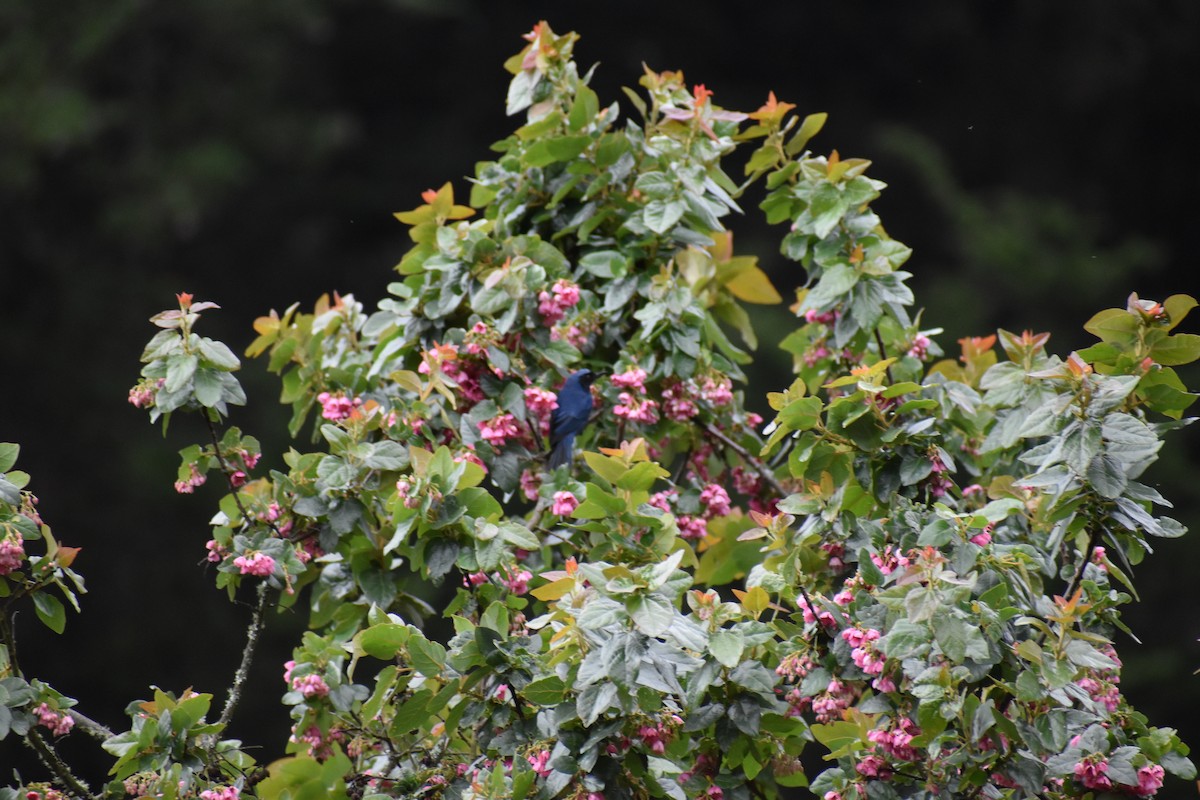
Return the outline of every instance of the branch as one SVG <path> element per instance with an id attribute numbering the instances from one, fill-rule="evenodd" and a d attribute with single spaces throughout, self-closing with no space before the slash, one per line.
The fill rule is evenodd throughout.
<path id="1" fill-rule="evenodd" d="M 759 474 L 776 492 L 781 498 L 787 496 L 789 493 L 760 459 L 753 456 L 742 446 L 731 439 L 725 434 L 710 423 L 704 423 L 703 429 L 709 436 L 718 440 L 726 446 L 733 450 L 755 469 Z"/>
<path id="2" fill-rule="evenodd" d="M 73 709 L 69 709 L 67 712 L 80 729 L 96 740 L 102 742 L 115 735 L 109 728 L 98 722 Z"/>
<path id="3" fill-rule="evenodd" d="M 97 800 L 97 796 L 93 795 L 88 785 L 75 776 L 53 748 L 42 737 L 39 731 L 33 728 L 25 735 L 24 740 L 37 754 L 42 763 L 52 772 L 61 784 L 75 797 Z"/>
<path id="4" fill-rule="evenodd" d="M 242 502 L 238 489 L 232 482 L 232 474 L 237 471 L 230 466 L 220 448 L 220 443 L 215 424 L 210 415 L 206 414 L 204 416 L 210 435 L 213 446 L 214 455 L 226 477 L 230 490 L 244 523 L 249 523 L 252 518 Z M 269 520 L 263 520 L 279 538 L 285 538 L 273 521 Z"/>
<path id="5" fill-rule="evenodd" d="M 247 640 L 243 651 L 241 663 L 235 673 L 228 697 L 218 722 L 223 727 L 227 726 L 240 699 L 242 690 L 252 661 L 254 652 L 264 625 L 263 617 L 268 593 L 268 584 L 264 581 L 258 585 L 258 597 L 247 632 Z M 215 748 L 215 736 L 213 746 Z"/>

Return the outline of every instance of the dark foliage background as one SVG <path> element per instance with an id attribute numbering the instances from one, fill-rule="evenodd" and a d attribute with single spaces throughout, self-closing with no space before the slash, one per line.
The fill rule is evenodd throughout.
<path id="1" fill-rule="evenodd" d="M 59 638 L 40 629 L 30 612 L 19 620 L 22 665 L 83 703 L 84 713 L 120 729 L 126 702 L 149 694 L 149 684 L 222 693 L 238 660 L 247 611 L 214 591 L 202 562 L 216 490 L 181 498 L 172 491 L 178 449 L 205 435 L 181 418 L 163 439 L 126 400 L 151 316 L 183 289 L 224 308 L 205 317 L 205 332 L 240 349 L 251 341 L 254 316 L 337 289 L 375 305 L 409 241 L 390 212 L 416 206 L 420 190 L 452 180 L 463 193 L 472 165 L 517 123 L 504 117 L 505 60 L 538 18 L 581 33 L 580 64 L 601 63 L 593 85 L 610 102 L 640 77 L 642 62 L 706 84 L 723 106 L 753 111 L 770 88 L 804 112 L 828 111 L 831 119 L 813 147 L 874 159 L 871 174 L 892 186 L 876 205 L 892 235 L 916 248 L 910 267 L 926 327 L 945 327 L 941 342 L 953 354 L 955 338 L 1005 328 L 1051 330 L 1058 353 L 1089 343 L 1081 325 L 1096 309 L 1124 305 L 1126 294 L 1200 293 L 1193 255 L 1197 158 L 1189 121 L 1200 116 L 1193 76 L 1200 67 L 1200 6 L 1188 0 L 1054 4 L 1040 2 L 760 3 L 522 3 L 491 0 L 62 0 L 0 0 L 0 441 L 18 441 L 44 516 L 63 542 L 84 547 L 76 566 L 90 581 L 84 611 Z M 1178 727 L 1187 741 L 1200 744 L 1200 677 L 1197 560 L 1200 536 L 1162 544 L 1137 573 L 1143 601 L 1126 615 L 1142 644 L 1121 640 L 1126 693 L 1155 724 Z M 274 757 L 289 724 L 279 697 L 282 665 L 304 620 L 295 614 L 273 621 L 234 732 Z M 1151 476 L 1187 525 L 1200 530 L 1198 436 L 1187 430 L 1175 438 Z M 260 363 L 243 374 L 252 402 L 233 421 L 278 450 L 286 421 Z M 788 357 L 772 345 L 789 330 L 786 312 L 764 315 L 754 401 L 791 380 Z M 776 255 L 776 235 L 747 220 L 738 247 L 758 252 L 780 288 L 795 286 L 804 275 Z M 28 756 L 0 743 L 0 783 Z M 103 760 L 87 760 L 85 772 L 98 779 Z"/>

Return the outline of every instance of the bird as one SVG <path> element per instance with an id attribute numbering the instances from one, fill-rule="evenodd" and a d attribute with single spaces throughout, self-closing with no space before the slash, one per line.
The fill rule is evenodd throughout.
<path id="1" fill-rule="evenodd" d="M 592 370 L 584 368 L 569 376 L 557 394 L 557 406 L 552 413 L 550 423 L 550 445 L 549 468 L 553 470 L 571 461 L 575 437 L 586 425 L 593 407 L 593 399 L 589 388 L 598 376 Z"/>

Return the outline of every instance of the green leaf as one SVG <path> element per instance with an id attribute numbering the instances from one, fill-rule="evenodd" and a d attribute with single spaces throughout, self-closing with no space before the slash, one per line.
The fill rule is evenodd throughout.
<path id="1" fill-rule="evenodd" d="M 1167 366 L 1176 366 L 1190 363 L 1200 359 L 1200 335 L 1184 333 L 1170 336 L 1154 344 L 1150 351 L 1150 357 L 1158 363 Z"/>
<path id="2" fill-rule="evenodd" d="M 446 663 L 446 650 L 440 643 L 428 640 L 418 633 L 409 640 L 408 649 L 413 665 L 417 670 L 428 677 L 437 677 L 441 675 Z"/>
<path id="3" fill-rule="evenodd" d="M 15 463 L 18 457 L 20 448 L 18 444 L 12 443 L 0 442 L 0 473 L 4 473 L 10 470 Z"/>
<path id="4" fill-rule="evenodd" d="M 529 702 L 541 706 L 554 706 L 562 702 L 567 687 L 559 677 L 551 675 L 531 682 L 521 691 L 521 695 Z"/>
<path id="5" fill-rule="evenodd" d="M 809 141 L 821 131 L 829 115 L 825 112 L 818 112 L 806 116 L 799 129 L 786 146 L 786 152 L 788 156 L 794 156 L 802 152 Z"/>
<path id="6" fill-rule="evenodd" d="M 652 200 L 645 205 L 643 218 L 647 228 L 658 234 L 664 234 L 675 226 L 682 217 L 687 208 L 685 201 L 678 199 L 672 201 Z"/>
<path id="7" fill-rule="evenodd" d="M 66 620 L 65 608 L 60 600 L 44 591 L 38 591 L 33 594 L 36 615 L 47 627 L 56 633 L 61 634 L 65 628 Z"/>
<path id="8" fill-rule="evenodd" d="M 384 623 L 368 628 L 357 635 L 358 642 L 364 652 L 373 657 L 386 660 L 393 658 L 408 641 L 411 635 L 408 626 L 396 623 Z"/>
<path id="9" fill-rule="evenodd" d="M 1139 324 L 1137 316 L 1130 312 L 1116 308 L 1105 310 L 1097 313 L 1084 325 L 1084 329 L 1106 342 L 1113 342 L 1121 344 L 1130 344 L 1135 340 Z"/>
<path id="10" fill-rule="evenodd" d="M 669 628 L 677 615 L 675 608 L 665 597 L 657 593 L 635 594 L 626 601 L 626 608 L 636 627 L 647 636 L 660 636 Z"/>
<path id="11" fill-rule="evenodd" d="M 711 633 L 708 646 L 709 652 L 724 666 L 731 669 L 739 664 L 745 648 L 745 641 L 743 635 L 738 630 L 724 629 L 719 629 Z"/>

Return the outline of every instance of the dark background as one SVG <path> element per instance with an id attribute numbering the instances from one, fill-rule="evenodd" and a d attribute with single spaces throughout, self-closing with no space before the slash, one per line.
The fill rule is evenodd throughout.
<path id="1" fill-rule="evenodd" d="M 538 18 L 583 35 L 575 53 L 582 68 L 601 62 L 593 84 L 604 101 L 622 100 L 643 69 L 683 69 L 689 82 L 704 82 L 724 107 L 753 111 L 771 89 L 805 113 L 827 110 L 830 122 L 811 146 L 874 160 L 870 174 L 891 184 L 876 207 L 892 235 L 916 249 L 909 267 L 926 327 L 945 327 L 940 341 L 953 355 L 955 338 L 1006 329 L 1052 330 L 1051 348 L 1061 354 L 1090 343 L 1081 326 L 1096 309 L 1123 305 L 1130 290 L 1149 298 L 1200 290 L 1194 266 L 1197 91 L 1192 78 L 1200 67 L 1200 6 L 1192 0 L 1066 4 L 1015 2 L 516 3 L 487 0 L 55 0 L 0 0 L 0 441 L 18 441 L 44 516 L 62 542 L 84 548 L 76 564 L 90 582 L 83 609 L 59 638 L 40 629 L 30 609 L 18 620 L 23 668 L 81 701 L 80 711 L 121 730 L 124 707 L 157 686 L 215 692 L 219 704 L 239 656 L 248 611 L 215 591 L 202 557 L 217 490 L 181 497 L 172 490 L 178 450 L 204 434 L 180 418 L 165 437 L 125 401 L 152 316 L 184 289 L 224 307 L 205 316 L 201 331 L 243 350 L 255 316 L 333 290 L 352 292 L 372 309 L 409 242 L 390 212 L 417 206 L 421 190 L 452 180 L 463 198 L 474 163 L 520 122 L 504 118 L 504 62 Z M 1125 614 L 1143 644 L 1121 639 L 1125 692 L 1155 725 L 1178 727 L 1187 742 L 1200 743 L 1200 662 L 1196 539 L 1165 541 L 1137 572 L 1143 601 Z M 276 757 L 289 720 L 278 700 L 283 662 L 305 621 L 292 613 L 273 620 L 233 733 Z M 1200 528 L 1196 431 L 1175 434 L 1147 480 L 1176 502 L 1180 521 Z M 256 361 L 241 374 L 252 400 L 232 421 L 279 451 L 287 415 L 275 402 L 279 388 Z M 765 314 L 752 402 L 790 381 L 790 358 L 772 346 L 790 329 L 784 314 Z M 777 236 L 749 220 L 733 220 L 740 249 L 757 252 L 781 289 L 796 285 L 804 275 L 777 255 Z M 0 785 L 27 756 L 5 742 L 0 745 Z M 81 762 L 93 780 L 105 759 Z M 1196 368 L 1183 369 L 1186 383 L 1200 385 Z M 92 747 L 73 734 L 67 751 Z"/>

